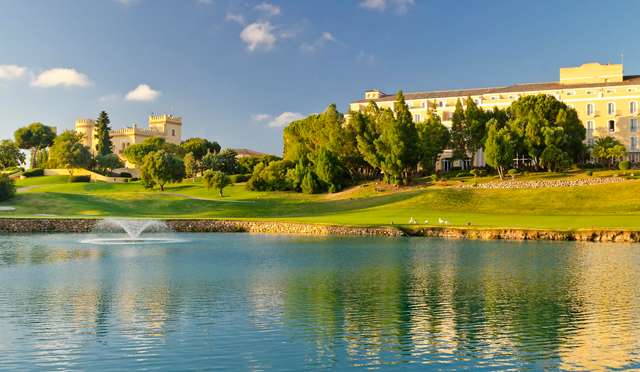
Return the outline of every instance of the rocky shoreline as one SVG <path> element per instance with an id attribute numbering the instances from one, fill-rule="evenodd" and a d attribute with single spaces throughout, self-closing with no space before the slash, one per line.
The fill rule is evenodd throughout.
<path id="1" fill-rule="evenodd" d="M 558 180 L 527 181 L 507 180 L 500 182 L 491 182 L 472 185 L 462 185 L 461 188 L 484 188 L 489 189 L 512 188 L 548 188 L 565 187 L 586 186 L 620 182 L 627 181 L 627 179 L 618 177 L 612 177 L 610 178 L 588 178 L 580 179 Z"/>
<path id="2" fill-rule="evenodd" d="M 347 235 L 364 236 L 408 236 L 477 239 L 536 240 L 565 241 L 618 242 L 640 242 L 640 231 L 610 230 L 562 231 L 515 229 L 477 229 L 432 227 L 403 229 L 399 227 L 360 227 L 269 221 L 198 220 L 164 220 L 171 229 L 176 232 L 224 232 L 228 233 L 237 232 L 275 234 Z M 90 233 L 101 219 L 28 219 L 2 218 L 0 222 L 0 234 L 47 233 Z"/>

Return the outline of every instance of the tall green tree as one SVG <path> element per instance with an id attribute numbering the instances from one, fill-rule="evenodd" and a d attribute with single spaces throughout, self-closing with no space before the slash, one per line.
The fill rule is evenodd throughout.
<path id="1" fill-rule="evenodd" d="M 114 169 L 116 169 L 124 167 L 124 163 L 122 161 L 119 156 L 113 153 L 111 153 L 104 155 L 98 154 L 96 157 L 96 162 L 99 168 L 103 170 L 108 170 L 112 173 Z"/>
<path id="2" fill-rule="evenodd" d="M 208 140 L 200 138 L 191 138 L 182 142 L 180 146 L 188 153 L 192 153 L 196 161 L 200 162 L 205 155 L 209 152 L 209 148 L 207 145 Z M 214 153 L 219 151 L 213 151 Z"/>
<path id="3" fill-rule="evenodd" d="M 4 170 L 8 167 L 18 167 L 23 164 L 24 164 L 26 160 L 26 156 L 18 149 L 13 141 L 9 139 L 5 139 L 0 142 L 0 167 Z"/>
<path id="4" fill-rule="evenodd" d="M 332 193 L 342 190 L 343 177 L 343 173 L 340 167 L 338 160 L 332 152 L 323 148 L 315 159 L 315 172 L 319 180 L 325 185 L 327 190 Z"/>
<path id="5" fill-rule="evenodd" d="M 185 167 L 186 177 L 189 178 L 193 177 L 193 182 L 195 182 L 195 180 L 197 173 L 199 169 L 197 160 L 192 152 L 188 152 L 183 159 L 183 160 Z"/>
<path id="6" fill-rule="evenodd" d="M 113 144 L 111 140 L 112 136 L 110 136 L 110 120 L 107 113 L 105 111 L 101 111 L 97 120 L 96 124 L 97 128 L 97 132 L 95 136 L 96 141 L 97 139 L 96 150 L 98 154 L 104 156 L 112 153 Z"/>
<path id="7" fill-rule="evenodd" d="M 141 180 L 148 185 L 158 184 L 163 192 L 165 183 L 180 183 L 186 176 L 185 167 L 183 161 L 176 156 L 163 150 L 158 150 L 160 151 L 150 153 L 146 155 L 140 170 Z"/>
<path id="8" fill-rule="evenodd" d="M 439 158 L 446 148 L 450 140 L 450 131 L 442 124 L 440 116 L 436 112 L 435 102 L 429 113 L 429 118 L 425 121 L 416 124 L 419 139 L 418 144 L 418 150 L 420 158 L 420 162 L 424 172 L 432 173 L 435 169 L 435 165 Z"/>
<path id="9" fill-rule="evenodd" d="M 22 127 L 15 131 L 14 135 L 15 139 L 15 143 L 18 148 L 28 150 L 31 152 L 31 168 L 35 168 L 36 162 L 35 155 L 38 150 L 52 146 L 56 135 L 51 127 L 38 123 L 33 123 L 26 127 Z"/>
<path id="10" fill-rule="evenodd" d="M 451 136 L 452 155 L 451 160 L 466 160 L 468 157 L 467 151 L 468 133 L 466 126 L 466 118 L 463 106 L 459 98 L 456 103 L 456 107 L 452 117 Z"/>
<path id="11" fill-rule="evenodd" d="M 485 143 L 485 157 L 487 164 L 497 169 L 502 181 L 504 178 L 504 168 L 509 166 L 513 163 L 514 155 L 513 149 L 510 143 L 509 138 L 508 130 L 504 128 L 498 131 L 488 122 L 489 131 L 487 140 Z"/>
<path id="12" fill-rule="evenodd" d="M 72 176 L 75 170 L 81 168 L 86 168 L 90 166 L 92 159 L 91 153 L 87 147 L 78 142 L 68 141 L 57 141 L 51 148 L 49 159 L 49 163 L 58 167 L 62 167 L 66 168 L 70 176 Z"/>
<path id="13" fill-rule="evenodd" d="M 467 98 L 467 106 L 465 114 L 465 136 L 467 140 L 466 147 L 467 152 L 471 155 L 471 165 L 475 164 L 475 159 L 478 151 L 483 147 L 486 134 L 486 125 L 488 118 L 486 114 L 482 108 L 477 106 L 477 105 L 469 95 Z"/>

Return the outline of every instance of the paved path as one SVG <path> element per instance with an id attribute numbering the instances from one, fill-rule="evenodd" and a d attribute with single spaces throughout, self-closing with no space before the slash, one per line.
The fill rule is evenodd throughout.
<path id="1" fill-rule="evenodd" d="M 17 189 L 17 192 L 25 192 L 35 188 L 51 186 L 56 186 L 54 185 L 33 185 L 35 186 L 30 186 L 22 187 Z"/>

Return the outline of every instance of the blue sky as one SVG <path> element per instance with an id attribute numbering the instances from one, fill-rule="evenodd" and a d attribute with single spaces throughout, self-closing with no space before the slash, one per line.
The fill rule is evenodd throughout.
<path id="1" fill-rule="evenodd" d="M 323 111 L 332 102 L 344 113 L 349 102 L 363 98 L 365 89 L 378 89 L 388 93 L 487 87 L 558 80 L 558 69 L 593 62 L 618 62 L 624 53 L 625 74 L 640 74 L 640 50 L 637 46 L 639 2 L 635 1 L 511 1 L 329 0 L 317 1 L 129 0 L 33 0 L 0 1 L 0 138 L 12 138 L 16 128 L 35 122 L 70 129 L 78 118 L 96 118 L 102 109 L 109 113 L 114 130 L 135 123 L 146 128 L 149 113 L 183 116 L 183 140 L 194 135 L 218 141 L 223 147 L 246 148 L 282 155 L 282 126 L 292 119 Z"/>

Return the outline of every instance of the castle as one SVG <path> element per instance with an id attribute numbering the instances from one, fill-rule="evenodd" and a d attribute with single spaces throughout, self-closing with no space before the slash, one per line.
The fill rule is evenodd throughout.
<path id="1" fill-rule="evenodd" d="M 140 129 L 135 122 L 131 128 L 118 129 L 110 131 L 111 139 L 113 146 L 112 150 L 125 162 L 124 150 L 128 147 L 134 144 L 138 144 L 148 138 L 155 137 L 163 138 L 168 143 L 172 143 L 178 145 L 182 142 L 181 136 L 182 118 L 169 115 L 164 115 L 160 116 L 149 116 L 149 129 Z M 97 140 L 96 138 L 97 130 L 96 121 L 93 119 L 80 119 L 75 122 L 75 132 L 84 134 L 84 145 L 88 147 L 95 156 Z"/>
<path id="2" fill-rule="evenodd" d="M 612 136 L 619 140 L 628 150 L 627 160 L 640 163 L 639 126 L 640 75 L 624 76 L 622 64 L 608 64 L 590 63 L 577 67 L 560 69 L 560 80 L 556 82 L 521 84 L 504 87 L 411 93 L 403 94 L 416 123 L 426 120 L 433 103 L 437 106 L 437 113 L 446 127 L 451 129 L 453 112 L 458 98 L 465 107 L 469 95 L 479 107 L 490 110 L 495 107 L 504 108 L 522 96 L 542 94 L 551 95 L 577 111 L 578 116 L 586 127 L 586 145 L 593 145 L 597 136 Z M 377 90 L 365 91 L 365 99 L 351 102 L 350 111 L 363 111 L 371 100 L 376 102 L 378 106 L 384 109 L 393 107 L 397 95 L 387 95 Z M 452 152 L 449 147 L 436 165 L 436 170 L 447 170 L 454 166 L 460 166 L 466 169 L 472 166 L 485 166 L 484 156 L 481 149 L 475 159 L 475 164 L 470 164 L 470 160 L 451 160 Z"/>

